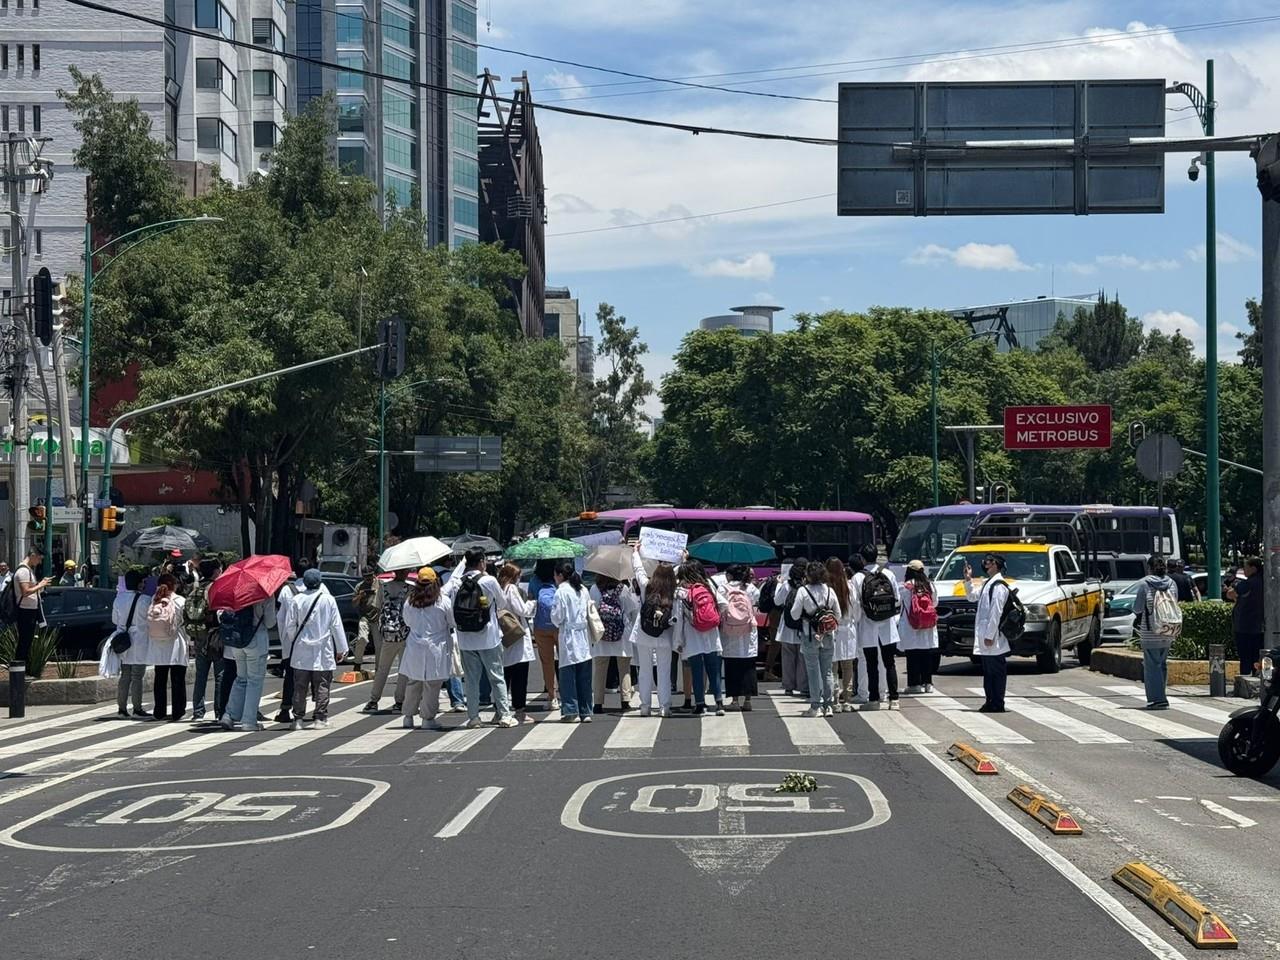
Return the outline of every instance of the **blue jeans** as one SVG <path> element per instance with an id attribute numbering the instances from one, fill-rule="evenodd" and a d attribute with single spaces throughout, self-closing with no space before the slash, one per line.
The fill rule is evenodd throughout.
<path id="1" fill-rule="evenodd" d="M 224 668 L 224 659 L 220 650 L 215 655 L 207 656 L 197 654 L 195 658 L 195 675 L 192 696 L 192 704 L 193 718 L 203 716 L 206 711 L 205 694 L 209 676 L 212 670 L 214 681 L 215 701 L 217 697 L 216 693 Z"/>
<path id="2" fill-rule="evenodd" d="M 723 701 L 722 686 L 722 655 L 715 651 L 687 657 L 692 676 L 693 704 L 695 708 L 705 706 L 705 688 L 708 682 L 715 702 L 720 705 Z"/>
<path id="3" fill-rule="evenodd" d="M 834 696 L 832 666 L 834 647 L 834 639 L 830 634 L 819 639 L 806 635 L 799 646 L 804 660 L 808 682 L 811 708 L 817 709 L 834 706 Z"/>
<path id="4" fill-rule="evenodd" d="M 251 727 L 256 724 L 265 677 L 268 657 L 268 641 L 264 631 L 248 647 L 235 649 L 233 657 L 236 667 L 236 679 L 231 691 L 225 715 L 235 722 Z"/>
<path id="5" fill-rule="evenodd" d="M 576 664 L 562 665 L 559 669 L 559 679 L 561 707 L 561 713 L 565 716 L 576 714 L 582 717 L 590 717 L 592 713 L 592 660 L 588 659 Z"/>
<path id="6" fill-rule="evenodd" d="M 1168 705 L 1166 693 L 1168 648 L 1143 646 L 1143 673 L 1146 698 L 1149 705 Z"/>
<path id="7" fill-rule="evenodd" d="M 461 678 L 456 677 L 451 677 L 445 686 L 451 705 L 452 706 L 464 705 L 465 701 L 464 691 Z"/>
<path id="8" fill-rule="evenodd" d="M 502 663 L 503 649 L 500 644 L 485 650 L 461 650 L 466 691 L 466 705 L 469 719 L 478 719 L 480 710 L 480 688 L 482 675 L 488 676 L 497 718 L 500 719 L 511 714 L 510 705 L 504 677 Z"/>

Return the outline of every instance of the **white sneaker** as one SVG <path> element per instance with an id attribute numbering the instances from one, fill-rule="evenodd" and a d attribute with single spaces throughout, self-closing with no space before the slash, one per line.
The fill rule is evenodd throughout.
<path id="1" fill-rule="evenodd" d="M 414 725 L 414 720 L 411 715 L 407 715 L 402 718 L 402 727 L 406 729 L 413 729 Z"/>
<path id="2" fill-rule="evenodd" d="M 474 718 L 470 718 L 461 725 L 463 729 L 473 729 L 483 727 L 483 721 L 478 717 Z"/>
<path id="3" fill-rule="evenodd" d="M 651 706 L 643 706 L 639 708 L 639 717 L 647 717 L 651 716 Z"/>
<path id="4" fill-rule="evenodd" d="M 820 709 L 811 707 L 800 715 L 804 718 L 815 718 L 821 715 Z"/>
<path id="5" fill-rule="evenodd" d="M 559 719 L 559 722 L 566 723 L 576 723 L 580 721 L 580 719 L 576 713 L 572 714 L 562 713 Z"/>
<path id="6" fill-rule="evenodd" d="M 892 711 L 900 711 L 900 702 L 897 700 L 890 700 L 888 703 L 888 709 Z"/>
<path id="7" fill-rule="evenodd" d="M 854 712 L 855 708 L 853 702 L 846 702 L 843 706 L 844 712 Z"/>
<path id="8" fill-rule="evenodd" d="M 934 688 L 932 683 L 926 683 L 924 686 L 926 693 L 930 693 L 934 692 Z"/>
<path id="9" fill-rule="evenodd" d="M 834 711 L 830 706 L 826 706 L 822 708 L 821 715 L 824 718 L 832 716 Z"/>
<path id="10" fill-rule="evenodd" d="M 315 725 L 315 721 L 305 720 L 302 723 L 302 730 L 309 730 L 313 729 Z"/>
<path id="11" fill-rule="evenodd" d="M 518 722 L 515 717 L 511 715 L 507 715 L 497 721 L 497 726 L 504 728 L 509 728 L 517 726 Z"/>
<path id="12" fill-rule="evenodd" d="M 324 729 L 328 729 L 330 726 L 330 721 L 327 719 L 323 719 L 315 721 L 315 726 Z"/>
<path id="13" fill-rule="evenodd" d="M 663 718 L 671 718 L 672 714 L 670 707 L 663 707 L 660 711 L 660 716 Z"/>
<path id="14" fill-rule="evenodd" d="M 550 705 L 550 710 L 560 710 L 561 702 L 559 698 L 552 698 Z"/>
<path id="15" fill-rule="evenodd" d="M 296 719 L 291 722 L 290 727 L 289 726 L 290 731 L 298 731 L 302 729 L 302 721 L 297 719 Z"/>
<path id="16" fill-rule="evenodd" d="M 455 704 L 450 706 L 449 712 L 454 713 L 458 713 L 465 712 L 466 708 L 464 704 Z"/>
<path id="17" fill-rule="evenodd" d="M 925 692 L 923 685 L 910 685 L 905 688 L 903 692 L 907 694 L 920 694 Z"/>

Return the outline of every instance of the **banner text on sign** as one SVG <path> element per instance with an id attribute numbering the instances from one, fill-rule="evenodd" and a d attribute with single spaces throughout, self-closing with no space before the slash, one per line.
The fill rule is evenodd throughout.
<path id="1" fill-rule="evenodd" d="M 1011 450 L 1082 449 L 1089 448 L 1108 449 L 1112 444 L 1112 411 L 1109 405 L 1073 405 L 1069 406 L 1018 406 L 1006 407 L 1004 428 L 1005 448 Z"/>
<path id="2" fill-rule="evenodd" d="M 681 563 L 688 541 L 688 534 L 649 527 L 641 527 L 640 532 L 639 550 L 642 557 L 653 560 L 664 561 L 674 564 Z"/>

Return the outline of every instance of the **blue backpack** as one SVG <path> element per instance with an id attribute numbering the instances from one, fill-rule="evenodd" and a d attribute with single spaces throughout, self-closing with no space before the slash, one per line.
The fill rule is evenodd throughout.
<path id="1" fill-rule="evenodd" d="M 262 621 L 254 622 L 252 606 L 238 611 L 220 610 L 218 617 L 218 632 L 224 647 L 236 649 L 247 648 L 252 642 Z"/>

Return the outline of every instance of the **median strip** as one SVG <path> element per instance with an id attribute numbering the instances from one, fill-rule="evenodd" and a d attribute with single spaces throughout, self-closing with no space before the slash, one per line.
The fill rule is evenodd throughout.
<path id="1" fill-rule="evenodd" d="M 1144 901 L 1184 936 L 1198 949 L 1237 949 L 1238 940 L 1216 914 L 1176 884 L 1151 867 L 1138 860 L 1124 865 L 1113 873 L 1112 879 Z"/>

